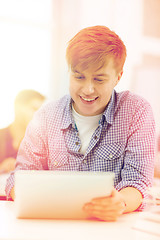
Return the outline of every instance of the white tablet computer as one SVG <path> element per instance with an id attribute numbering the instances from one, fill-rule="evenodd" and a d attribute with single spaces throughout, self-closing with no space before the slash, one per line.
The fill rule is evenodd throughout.
<path id="1" fill-rule="evenodd" d="M 84 204 L 88 202 L 92 199 L 98 197 L 106 196 L 110 194 L 113 188 L 114 180 L 114 173 L 110 172 L 85 172 L 63 171 L 50 171 L 24 170 L 20 170 L 15 173 L 15 209 L 17 218 L 33 218 L 56 219 L 83 219 L 87 218 L 87 216 L 83 209 Z"/>

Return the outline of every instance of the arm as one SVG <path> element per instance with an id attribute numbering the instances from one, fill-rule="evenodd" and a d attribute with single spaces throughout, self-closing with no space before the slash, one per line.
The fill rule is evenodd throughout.
<path id="1" fill-rule="evenodd" d="M 148 188 L 152 186 L 153 182 L 154 172 L 155 148 L 155 123 L 151 107 L 147 102 L 143 101 L 136 104 L 136 107 L 133 113 L 131 123 L 129 127 L 128 135 L 127 139 L 128 139 L 125 151 L 124 165 L 121 171 L 122 182 L 121 180 L 115 188 L 119 191 L 125 191 L 125 187 L 131 187 L 138 190 L 141 194 L 143 199 L 147 198 L 147 192 Z M 143 210 L 145 205 L 146 204 L 142 202 L 137 210 Z"/>
<path id="2" fill-rule="evenodd" d="M 94 199 L 89 203 L 85 204 L 84 210 L 91 216 L 106 221 L 114 221 L 123 213 L 131 212 L 136 210 L 140 210 L 144 208 L 143 200 L 147 195 L 147 188 L 152 186 L 154 167 L 155 140 L 155 124 L 150 106 L 146 103 L 138 105 L 131 117 L 132 121 L 129 127 L 127 143 L 125 150 L 124 161 L 124 165 L 121 171 L 121 181 L 115 186 L 116 190 L 113 191 L 109 197 L 105 197 Z"/>
<path id="3" fill-rule="evenodd" d="M 127 187 L 125 188 L 118 192 L 118 191 L 114 189 L 111 194 L 110 196 L 99 198 L 92 199 L 91 202 L 85 204 L 84 207 L 84 211 L 91 217 L 92 217 L 105 221 L 116 221 L 119 216 L 124 213 L 128 213 L 133 211 L 137 209 L 140 205 L 141 204 L 143 199 L 141 193 L 136 189 L 131 187 Z"/>
<path id="4" fill-rule="evenodd" d="M 0 173 L 7 173 L 13 171 L 15 169 L 15 165 L 16 159 L 11 157 L 4 159 L 0 164 Z"/>
<path id="5" fill-rule="evenodd" d="M 10 195 L 13 200 L 15 199 L 14 186 L 11 190 Z"/>
<path id="6" fill-rule="evenodd" d="M 135 188 L 131 187 L 127 187 L 123 189 L 118 192 L 120 193 L 123 200 L 124 200 L 125 204 L 126 205 L 123 213 L 131 212 L 136 210 L 142 203 L 143 199 L 142 194 Z"/>

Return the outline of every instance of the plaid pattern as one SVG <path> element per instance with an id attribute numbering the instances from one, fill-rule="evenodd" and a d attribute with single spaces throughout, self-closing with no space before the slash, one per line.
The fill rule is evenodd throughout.
<path id="1" fill-rule="evenodd" d="M 145 196 L 146 189 L 152 185 L 154 166 L 155 138 L 155 123 L 150 105 L 143 99 L 138 96 L 126 91 L 118 93 L 114 90 L 110 101 L 99 122 L 99 125 L 92 136 L 91 140 L 85 155 L 79 153 L 81 143 L 78 134 L 73 118 L 71 108 L 72 100 L 69 96 L 65 96 L 55 103 L 51 102 L 41 108 L 35 115 L 27 129 L 25 137 L 22 142 L 20 147 L 16 165 L 16 170 L 21 169 L 53 170 L 72 171 L 111 171 L 115 172 L 115 180 L 114 184 L 116 189 L 119 190 L 128 186 L 135 187 Z M 7 182 L 6 189 L 7 196 L 9 196 L 10 191 L 14 184 L 14 174 L 13 172 Z"/>

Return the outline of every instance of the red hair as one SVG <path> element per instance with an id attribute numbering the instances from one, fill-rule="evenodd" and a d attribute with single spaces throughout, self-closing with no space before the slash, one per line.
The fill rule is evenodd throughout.
<path id="1" fill-rule="evenodd" d="M 101 68 L 106 62 L 108 59 L 112 58 L 114 62 L 116 70 L 119 71 L 123 69 L 123 67 L 126 57 L 126 48 L 123 42 L 116 33 L 112 31 L 108 28 L 104 26 L 95 26 L 91 27 L 85 28 L 80 31 L 69 41 L 68 46 L 66 52 L 66 57 L 68 65 L 71 69 L 75 69 L 78 65 L 82 70 L 89 68 L 89 67 L 94 65 L 97 69 Z"/>

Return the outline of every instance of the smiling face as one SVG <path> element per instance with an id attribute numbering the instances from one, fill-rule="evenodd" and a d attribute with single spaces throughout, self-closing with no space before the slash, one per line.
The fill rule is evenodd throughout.
<path id="1" fill-rule="evenodd" d="M 80 114 L 86 116 L 92 116 L 100 114 L 104 111 L 111 97 L 113 89 L 117 84 L 119 81 L 121 77 L 123 72 L 122 71 L 118 73 L 117 73 L 112 59 L 110 59 L 107 63 L 107 64 L 102 67 L 98 70 L 94 70 L 94 67 L 90 67 L 90 68 L 83 71 L 77 68 L 73 70 L 70 70 L 70 84 L 69 91 L 70 89 L 70 94 L 73 100 L 73 105 L 76 111 Z"/>

